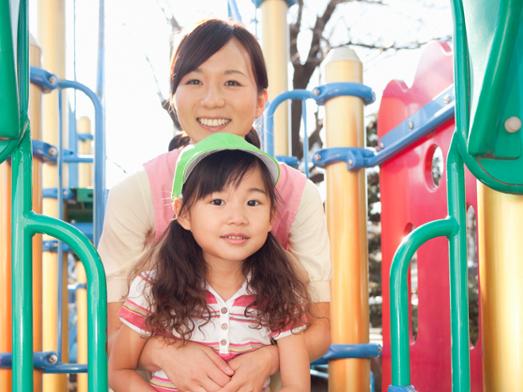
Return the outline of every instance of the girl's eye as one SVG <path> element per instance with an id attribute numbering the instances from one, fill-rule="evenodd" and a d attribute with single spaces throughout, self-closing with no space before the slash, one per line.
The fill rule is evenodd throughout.
<path id="1" fill-rule="evenodd" d="M 216 206 L 221 206 L 225 204 L 224 200 L 220 199 L 215 199 L 217 198 L 210 200 L 210 204 Z"/>
<path id="2" fill-rule="evenodd" d="M 256 200 L 249 200 L 247 203 L 247 205 L 252 207 L 257 206 L 261 204 L 260 201 Z"/>
<path id="3" fill-rule="evenodd" d="M 234 80 L 230 80 L 225 83 L 226 86 L 241 86 L 241 85 L 238 81 Z"/>

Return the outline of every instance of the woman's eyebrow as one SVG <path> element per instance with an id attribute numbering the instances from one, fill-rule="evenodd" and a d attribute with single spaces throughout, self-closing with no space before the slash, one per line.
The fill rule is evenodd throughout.
<path id="1" fill-rule="evenodd" d="M 247 77 L 247 75 L 243 72 L 239 70 L 233 69 L 229 69 L 231 70 L 227 70 L 223 73 L 226 75 L 235 74 L 243 75 L 241 76 Z"/>

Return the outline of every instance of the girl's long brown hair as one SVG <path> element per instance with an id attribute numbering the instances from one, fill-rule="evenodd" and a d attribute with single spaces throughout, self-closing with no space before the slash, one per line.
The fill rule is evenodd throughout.
<path id="1" fill-rule="evenodd" d="M 173 331 L 184 340 L 188 339 L 195 327 L 194 318 L 210 321 L 210 310 L 206 302 L 206 276 L 207 270 L 200 246 L 195 241 L 191 232 L 181 227 L 177 221 L 173 220 L 163 238 L 158 251 L 154 255 L 149 303 L 153 305 L 146 322 L 152 334 L 162 336 L 172 336 Z M 255 315 L 259 326 L 267 327 L 271 330 L 276 331 L 303 323 L 308 310 L 309 299 L 305 286 L 297 277 L 285 252 L 269 232 L 267 240 L 261 248 L 243 262 L 242 271 L 245 277 L 249 277 L 248 286 L 256 294 L 254 302 L 247 306 L 245 313 Z M 204 158 L 192 172 L 183 187 L 183 204 L 180 215 L 189 209 L 193 203 L 213 192 L 220 191 L 229 185 L 237 186 L 247 172 L 257 169 L 261 171 L 265 187 L 271 201 L 273 212 L 277 202 L 276 190 L 266 166 L 257 158 L 251 154 L 240 151 L 222 151 Z"/>

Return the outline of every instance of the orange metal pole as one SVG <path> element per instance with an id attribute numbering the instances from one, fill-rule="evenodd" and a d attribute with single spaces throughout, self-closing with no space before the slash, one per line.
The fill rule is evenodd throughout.
<path id="1" fill-rule="evenodd" d="M 35 235 L 33 238 L 33 342 L 34 351 L 42 351 L 42 235 Z M 31 85 L 30 87 L 29 106 L 28 110 L 31 126 L 31 138 L 37 140 L 41 139 L 42 121 L 42 93 L 38 87 Z M 42 213 L 42 164 L 38 159 L 33 159 L 33 168 L 32 173 L 33 185 L 32 190 L 33 210 L 38 213 Z M 32 36 L 30 38 L 30 62 L 32 66 L 41 67 L 41 50 Z M 34 391 L 42 391 L 42 372 L 35 370 L 33 378 Z"/>
<path id="2" fill-rule="evenodd" d="M 7 161 L 0 165 L 0 307 L 2 316 L 0 318 L 0 352 L 12 352 L 11 323 L 12 317 L 11 304 L 11 235 L 10 231 L 11 223 L 11 166 Z M 11 391 L 11 371 L 8 369 L 0 369 L 0 391 Z"/>
<path id="3" fill-rule="evenodd" d="M 331 312 L 331 335 L 333 344 L 359 344 L 368 343 L 369 334 L 368 283 L 368 268 L 366 222 L 366 185 L 364 169 L 354 172 L 349 171 L 345 163 L 338 163 L 327 166 L 327 219 L 332 252 L 333 268 Z M 327 147 L 364 147 L 363 104 L 361 99 L 353 97 L 336 97 L 328 101 L 325 106 L 326 142 Z M 369 391 L 369 383 L 370 361 L 365 359 L 332 360 L 329 365 L 329 391 L 360 392 Z M 351 82 L 362 83 L 362 65 L 355 52 L 347 47 L 332 49 L 325 61 L 325 83 L 338 82 Z"/>

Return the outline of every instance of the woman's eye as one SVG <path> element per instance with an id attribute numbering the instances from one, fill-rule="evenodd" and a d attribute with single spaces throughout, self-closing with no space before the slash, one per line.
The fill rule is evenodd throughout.
<path id="1" fill-rule="evenodd" d="M 257 206 L 261 204 L 260 201 L 256 200 L 249 200 L 247 203 L 248 206 L 253 206 L 251 207 Z"/>
<path id="2" fill-rule="evenodd" d="M 234 80 L 230 80 L 225 83 L 226 86 L 241 86 L 241 85 L 238 81 Z"/>
<path id="3" fill-rule="evenodd" d="M 210 204 L 217 206 L 222 206 L 224 204 L 224 200 L 220 199 L 212 199 L 210 202 Z"/>
<path id="4" fill-rule="evenodd" d="M 190 85 L 197 85 L 202 83 L 197 79 L 190 79 L 188 80 L 187 80 L 185 84 Z"/>

